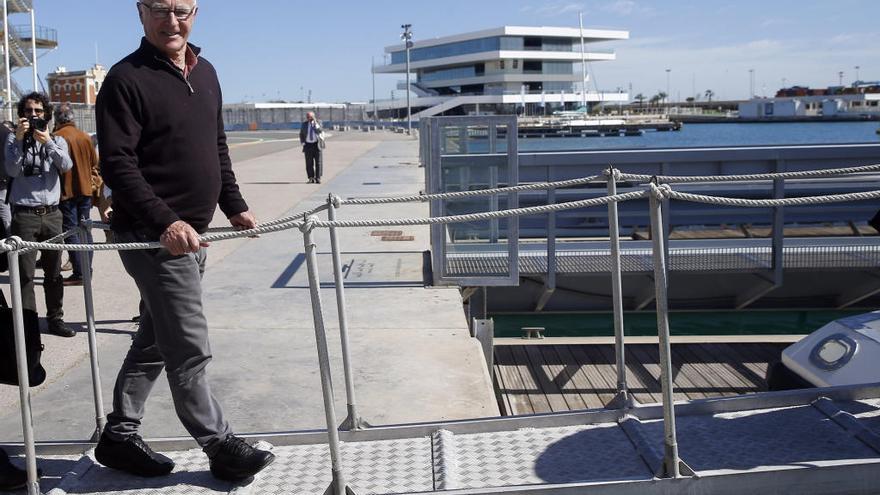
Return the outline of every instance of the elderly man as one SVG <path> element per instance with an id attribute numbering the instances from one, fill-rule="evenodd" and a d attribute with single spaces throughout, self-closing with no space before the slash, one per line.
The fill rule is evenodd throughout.
<path id="1" fill-rule="evenodd" d="M 58 208 L 61 195 L 60 176 L 72 168 L 65 139 L 53 136 L 46 130 L 52 114 L 46 94 L 34 92 L 21 98 L 18 103 L 19 123 L 15 132 L 6 137 L 4 170 L 10 178 L 9 191 L 9 201 L 12 208 L 11 234 L 27 241 L 43 241 L 62 233 L 62 215 Z M 49 332 L 64 337 L 73 337 L 76 333 L 63 322 L 63 280 L 61 274 L 60 251 L 44 250 L 41 254 L 41 262 L 44 274 L 43 284 Z M 19 257 L 22 292 L 22 303 L 24 308 L 36 311 L 36 300 L 34 292 L 34 278 L 36 266 L 36 251 L 31 251 Z"/>
<path id="2" fill-rule="evenodd" d="M 321 183 L 322 167 L 323 129 L 318 121 L 316 120 L 313 112 L 308 112 L 306 116 L 307 120 L 301 124 L 299 138 L 305 158 L 306 164 L 306 171 L 309 183 Z"/>
<path id="3" fill-rule="evenodd" d="M 71 170 L 64 174 L 62 182 L 62 199 L 60 206 L 63 218 L 63 230 L 66 232 L 77 227 L 84 221 L 89 219 L 93 195 L 102 184 L 98 171 L 98 158 L 90 136 L 76 127 L 73 121 L 75 115 L 70 105 L 65 103 L 56 107 L 54 111 L 55 135 L 61 137 L 67 142 L 73 166 Z M 72 275 L 64 280 L 64 285 L 82 285 L 82 266 L 79 252 L 71 251 L 69 254 L 72 267 Z M 78 234 L 67 238 L 70 243 L 92 243 L 91 234 L 86 230 L 85 239 L 80 239 Z M 88 254 L 90 262 L 94 255 L 90 250 Z"/>
<path id="4" fill-rule="evenodd" d="M 204 270 L 207 244 L 200 240 L 218 205 L 235 228 L 252 228 L 257 224 L 239 191 L 229 157 L 222 117 L 221 91 L 214 67 L 199 55 L 201 50 L 187 41 L 197 16 L 196 0 L 145 0 L 136 4 L 145 35 L 138 49 L 116 64 L 108 73 L 97 100 L 96 111 L 102 176 L 113 193 L 114 212 L 110 224 L 117 242 L 161 241 L 162 249 L 119 251 L 122 263 L 137 285 L 142 299 L 139 329 L 120 370 L 114 390 L 113 409 L 95 451 L 96 459 L 106 466 L 144 477 L 168 474 L 175 466 L 170 459 L 152 451 L 138 434 L 148 395 L 164 367 L 176 412 L 182 424 L 208 455 L 211 472 L 216 478 L 233 481 L 249 478 L 275 460 L 270 452 L 258 450 L 233 434 L 207 380 L 206 367 L 211 359 L 207 325 L 201 301 L 201 276 Z"/>

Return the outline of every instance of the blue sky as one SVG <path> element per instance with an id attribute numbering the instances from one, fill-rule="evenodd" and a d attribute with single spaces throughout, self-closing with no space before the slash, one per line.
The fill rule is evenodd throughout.
<path id="1" fill-rule="evenodd" d="M 749 69 L 755 69 L 755 93 L 772 95 L 782 82 L 819 87 L 836 84 L 841 70 L 845 85 L 853 81 L 857 64 L 862 80 L 880 80 L 880 33 L 876 23 L 880 15 L 880 0 L 791 0 L 685 1 L 607 0 L 603 1 L 475 0 L 412 1 L 364 0 L 254 0 L 247 2 L 224 0 L 199 0 L 200 11 L 191 41 L 204 47 L 203 55 L 218 68 L 226 102 L 278 99 L 296 100 L 311 89 L 313 101 L 365 101 L 371 97 L 370 57 L 382 58 L 383 47 L 399 41 L 400 23 L 411 22 L 416 40 L 507 25 L 577 26 L 577 12 L 583 11 L 585 27 L 630 30 L 630 40 L 596 45 L 596 49 L 614 49 L 618 60 L 592 64 L 594 79 L 600 89 L 614 91 L 619 87 L 649 96 L 667 90 L 665 69 L 669 68 L 672 98 L 713 90 L 718 98 L 745 98 L 749 91 Z M 74 71 L 94 64 L 96 42 L 100 62 L 108 66 L 136 48 L 142 33 L 133 0 L 35 0 L 38 24 L 58 29 L 59 48 L 38 59 L 41 78 L 61 64 Z M 377 98 L 387 98 L 401 76 L 377 75 Z M 30 72 L 24 68 L 15 75 L 25 89 L 31 85 Z M 26 15 L 15 15 L 10 24 L 29 23 Z"/>

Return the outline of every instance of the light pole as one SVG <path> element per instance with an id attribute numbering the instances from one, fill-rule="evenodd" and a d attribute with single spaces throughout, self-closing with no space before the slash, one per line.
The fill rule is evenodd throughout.
<path id="1" fill-rule="evenodd" d="M 405 42 L 406 62 L 406 89 L 407 111 L 407 134 L 410 135 L 412 125 L 411 114 L 410 91 L 410 50 L 412 46 L 411 38 L 412 38 L 411 24 L 404 24 L 400 26 L 404 31 L 401 37 Z"/>
<path id="2" fill-rule="evenodd" d="M 373 117 L 374 124 L 378 119 L 376 98 L 375 75 L 375 57 L 371 55 L 372 87 Z"/>
<path id="3" fill-rule="evenodd" d="M 392 117 L 392 121 L 393 120 L 399 117 L 399 113 L 396 108 L 395 95 L 394 96 L 395 90 L 392 89 L 390 93 L 391 93 L 391 109 L 393 112 L 394 117 Z M 391 112 L 389 112 L 389 116 L 392 116 Z"/>
<path id="4" fill-rule="evenodd" d="M 749 99 L 753 99 L 755 95 L 754 84 L 754 69 L 750 69 L 748 70 L 749 74 Z"/>
<path id="5" fill-rule="evenodd" d="M 3 0 L 3 9 L 4 47 L 5 79 L 6 91 L 5 99 L 6 111 L 6 120 L 12 121 L 12 99 L 11 76 L 9 53 L 9 40 L 8 17 L 8 0 Z"/>
<path id="6" fill-rule="evenodd" d="M 855 73 L 855 83 L 858 84 L 860 80 L 859 71 L 860 67 L 861 66 L 857 65 L 855 67 L 854 65 Z"/>
<path id="7" fill-rule="evenodd" d="M 670 75 L 671 71 L 670 67 L 665 69 L 666 75 L 666 106 L 667 114 L 669 113 L 670 101 Z"/>
<path id="8" fill-rule="evenodd" d="M 843 77 L 844 73 L 843 71 L 839 71 L 838 73 L 839 81 L 839 86 L 843 86 Z"/>

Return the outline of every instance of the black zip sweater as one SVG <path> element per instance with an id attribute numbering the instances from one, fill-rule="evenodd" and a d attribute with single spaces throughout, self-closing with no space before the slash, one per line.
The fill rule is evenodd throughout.
<path id="1" fill-rule="evenodd" d="M 102 177 L 112 191 L 113 211 L 111 226 L 114 231 L 143 231 L 155 239 L 176 220 L 184 220 L 200 233 L 206 231 L 218 204 L 227 217 L 249 210 L 237 185 L 228 152 L 222 117 L 222 96 L 214 66 L 201 57 L 188 77 L 146 39 L 142 39 L 140 48 L 113 66 L 107 75 L 96 102 L 96 117 Z M 200 49 L 190 44 L 197 57 Z"/>

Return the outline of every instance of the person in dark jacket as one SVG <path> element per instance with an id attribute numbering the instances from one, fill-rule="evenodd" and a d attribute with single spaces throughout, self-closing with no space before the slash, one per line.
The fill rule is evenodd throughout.
<path id="1" fill-rule="evenodd" d="M 0 491 L 9 491 L 18 490 L 25 487 L 27 483 L 27 472 L 13 465 L 9 460 L 7 453 L 0 447 Z"/>
<path id="2" fill-rule="evenodd" d="M 73 122 L 74 114 L 70 104 L 62 103 L 54 108 L 55 135 L 66 140 L 73 167 L 63 175 L 60 207 L 63 217 L 63 231 L 67 232 L 77 227 L 90 218 L 93 196 L 102 184 L 99 174 L 97 153 L 89 135 L 77 128 Z M 82 285 L 82 267 L 80 261 L 80 252 L 70 251 L 69 256 L 72 267 L 72 275 L 64 280 L 64 285 Z M 86 229 L 84 238 L 80 240 L 80 234 L 71 235 L 66 241 L 73 244 L 94 242 L 90 232 Z M 87 255 L 90 261 L 93 259 L 93 252 L 89 251 Z"/>
<path id="3" fill-rule="evenodd" d="M 142 300 L 139 328 L 118 375 L 114 391 L 113 408 L 95 451 L 96 460 L 106 466 L 141 476 L 167 475 L 175 467 L 172 460 L 151 450 L 138 434 L 148 395 L 164 367 L 175 409 L 183 425 L 209 456 L 211 474 L 223 480 L 240 480 L 254 475 L 274 460 L 273 454 L 253 447 L 234 435 L 210 387 L 205 369 L 211 359 L 207 323 L 202 308 L 201 283 L 207 244 L 200 240 L 218 205 L 235 228 L 252 229 L 257 223 L 240 193 L 230 161 L 222 117 L 222 96 L 214 66 L 200 56 L 200 49 L 187 41 L 197 15 L 196 0 L 145 0 L 137 4 L 145 35 L 138 49 L 116 64 L 108 73 L 97 99 L 96 113 L 101 173 L 113 196 L 112 228 L 116 242 L 161 241 L 162 249 L 120 251 L 121 262 L 137 284 Z"/>
<path id="4" fill-rule="evenodd" d="M 309 183 L 320 183 L 322 173 L 323 135 L 323 130 L 321 124 L 316 120 L 313 112 L 306 113 L 306 121 L 302 122 L 299 134 L 299 138 L 305 158 L 306 164 L 306 171 Z"/>

